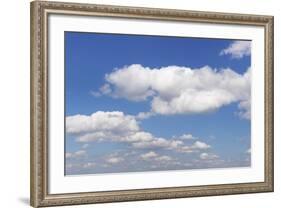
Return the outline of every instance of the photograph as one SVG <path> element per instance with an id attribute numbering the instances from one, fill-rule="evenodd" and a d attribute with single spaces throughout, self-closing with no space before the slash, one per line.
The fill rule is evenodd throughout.
<path id="1" fill-rule="evenodd" d="M 270 15 L 192 10 L 75 3 L 67 2 L 33 1 L 30 8 L 31 14 L 30 59 L 31 63 L 30 84 L 30 179 L 30 203 L 33 207 L 88 204 L 211 196 L 267 192 L 274 191 L 273 136 L 274 127 L 273 86 L 273 40 L 274 17 Z"/>
<path id="2" fill-rule="evenodd" d="M 97 174 L 154 171 L 185 170 L 245 167 L 251 167 L 251 40 L 165 36 L 133 34 L 119 34 L 64 31 L 65 87 L 65 175 Z"/>
<path id="3" fill-rule="evenodd" d="M 1 208 L 43 207 L 64 208 L 190 208 L 274 208 L 281 200 L 281 186 L 279 178 L 281 166 L 278 148 L 281 128 L 275 127 L 281 123 L 281 92 L 281 66 L 280 51 L 281 22 L 280 1 L 249 1 L 173 0 L 169 1 L 133 0 L 11 0 L 2 2 L 0 15 L 2 20 L 1 47 L 1 118 Z"/>

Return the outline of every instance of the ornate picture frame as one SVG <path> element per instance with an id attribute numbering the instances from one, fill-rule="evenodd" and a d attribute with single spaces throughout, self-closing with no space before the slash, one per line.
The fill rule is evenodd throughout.
<path id="1" fill-rule="evenodd" d="M 69 3 L 37 1 L 31 2 L 31 205 L 34 207 L 84 204 L 146 200 L 206 196 L 249 193 L 268 192 L 273 192 L 273 120 L 274 114 L 273 101 L 273 16 L 268 16 L 241 14 L 234 14 L 210 12 L 161 9 L 151 8 L 135 8 L 131 7 Z M 117 190 L 112 190 L 63 193 L 50 193 L 50 173 L 49 166 L 52 161 L 49 150 L 51 146 L 49 141 L 50 133 L 49 107 L 50 103 L 49 97 L 50 89 L 50 68 L 48 60 L 50 53 L 48 46 L 49 38 L 49 26 L 50 28 L 49 16 L 54 14 L 57 15 L 70 15 L 76 17 L 103 17 L 153 21 L 189 23 L 204 24 L 220 24 L 229 26 L 238 25 L 261 28 L 264 32 L 264 109 L 259 109 L 263 112 L 264 120 L 264 165 L 263 169 L 264 181 L 255 182 L 216 184 L 165 187 Z"/>

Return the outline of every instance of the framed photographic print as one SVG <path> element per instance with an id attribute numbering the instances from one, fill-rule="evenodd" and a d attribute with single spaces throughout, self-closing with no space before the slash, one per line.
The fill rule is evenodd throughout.
<path id="1" fill-rule="evenodd" d="M 31 5 L 31 204 L 35 207 L 175 198 L 246 193 L 268 192 L 273 191 L 273 17 L 269 16 L 145 8 L 35 1 Z"/>

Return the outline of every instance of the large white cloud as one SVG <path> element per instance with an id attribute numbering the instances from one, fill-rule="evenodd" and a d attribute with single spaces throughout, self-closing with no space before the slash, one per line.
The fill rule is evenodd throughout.
<path id="1" fill-rule="evenodd" d="M 99 142 L 106 141 L 117 142 L 121 142 L 129 144 L 132 148 L 139 149 L 161 149 L 172 150 L 180 152 L 192 152 L 210 148 L 210 145 L 206 144 L 203 142 L 197 140 L 188 145 L 183 141 L 182 136 L 178 137 L 166 138 L 158 137 L 152 134 L 141 129 L 138 122 L 134 116 L 126 115 L 122 112 L 106 112 L 100 111 L 88 116 L 86 115 L 78 115 L 68 116 L 66 119 L 66 132 L 75 136 L 78 142 L 83 142 L 88 144 L 88 142 Z M 190 134 L 184 134 L 184 136 L 189 138 L 193 136 Z"/>
<path id="2" fill-rule="evenodd" d="M 167 115 L 174 114 L 188 114 L 203 113 L 213 111 L 223 106 L 236 102 L 240 103 L 238 108 L 245 114 L 250 114 L 249 111 L 251 92 L 251 80 L 250 67 L 244 74 L 240 74 L 228 68 L 220 70 L 213 69 L 207 66 L 197 69 L 192 69 L 187 67 L 171 66 L 159 68 L 150 68 L 135 64 L 118 69 L 116 69 L 111 73 L 105 76 L 107 89 L 110 85 L 110 89 L 105 93 L 115 98 L 124 98 L 133 101 L 144 101 L 151 98 L 151 112 L 147 113 L 140 113 L 139 118 L 145 118 L 157 114 Z M 245 118 L 250 116 L 241 116 Z"/>
<path id="3" fill-rule="evenodd" d="M 245 57 L 243 56 L 247 56 L 251 55 L 251 41 L 234 41 L 234 42 L 220 52 L 220 55 L 231 55 L 232 59 L 233 58 L 239 59 Z"/>

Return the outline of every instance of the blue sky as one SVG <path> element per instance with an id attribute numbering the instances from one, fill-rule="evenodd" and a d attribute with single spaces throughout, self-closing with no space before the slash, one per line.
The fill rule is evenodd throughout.
<path id="1" fill-rule="evenodd" d="M 214 39 L 112 34 L 65 32 L 65 73 L 66 139 L 66 174 L 84 174 L 182 169 L 211 168 L 224 168 L 250 165 L 250 94 L 251 41 Z M 149 133 L 149 138 L 144 140 Z M 119 121 L 122 125 L 118 126 Z"/>

